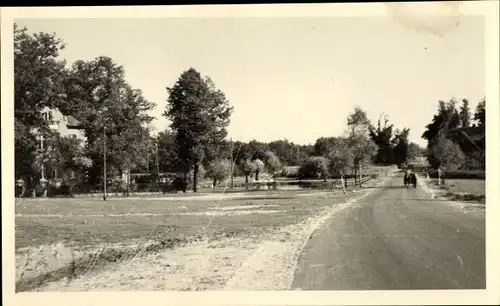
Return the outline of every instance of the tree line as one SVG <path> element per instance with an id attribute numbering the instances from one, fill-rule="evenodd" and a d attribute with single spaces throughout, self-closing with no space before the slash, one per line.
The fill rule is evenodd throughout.
<path id="1" fill-rule="evenodd" d="M 468 99 L 463 99 L 461 105 L 457 107 L 458 102 L 453 97 L 448 101 L 438 101 L 438 107 L 437 112 L 433 117 L 431 122 L 427 125 L 422 137 L 428 141 L 426 159 L 434 169 L 440 169 L 447 172 L 459 170 L 485 170 L 485 114 L 486 110 L 485 105 L 486 101 L 484 97 L 478 104 L 473 114 L 470 108 Z M 475 140 L 471 137 L 475 135 L 480 135 Z"/>
<path id="2" fill-rule="evenodd" d="M 397 129 L 389 121 L 387 116 L 372 125 L 365 111 L 358 107 L 348 116 L 348 123 L 343 135 L 335 137 L 319 137 L 314 144 L 297 144 L 285 139 L 265 143 L 255 140 L 245 142 L 228 140 L 227 130 L 233 109 L 224 93 L 209 76 L 203 75 L 192 67 L 183 71 L 174 84 L 165 88 L 168 103 L 162 115 L 169 120 L 170 126 L 153 137 L 150 125 L 153 119 L 148 113 L 157 105 L 146 99 L 141 91 L 128 84 L 125 77 L 125 69 L 104 55 L 88 61 L 79 60 L 69 65 L 58 57 L 66 44 L 54 34 L 42 33 L 29 34 L 26 29 L 14 25 L 15 95 L 15 176 L 31 183 L 39 182 L 42 165 L 58 172 L 58 178 L 69 179 L 69 173 L 78 173 L 76 180 L 95 187 L 102 184 L 105 157 L 108 176 L 113 177 L 125 173 L 150 173 L 156 182 L 161 173 L 176 173 L 184 191 L 191 185 L 195 192 L 201 179 L 209 177 L 214 185 L 226 179 L 231 172 L 236 176 L 244 176 L 247 182 L 253 175 L 257 181 L 261 173 L 266 172 L 273 176 L 286 175 L 285 166 L 298 168 L 296 175 L 300 177 L 320 177 L 324 179 L 352 174 L 355 178 L 366 164 L 403 164 L 413 157 L 431 154 L 433 146 L 424 149 L 409 141 L 409 128 Z M 57 109 L 64 115 L 75 117 L 86 140 L 61 135 L 49 127 L 53 120 L 43 116 L 44 108 Z M 428 133 L 432 143 L 438 143 L 431 135 L 442 118 L 449 116 L 448 128 L 453 127 L 454 114 L 446 104 L 439 116 L 435 117 Z M 39 136 L 44 136 L 43 148 Z"/>

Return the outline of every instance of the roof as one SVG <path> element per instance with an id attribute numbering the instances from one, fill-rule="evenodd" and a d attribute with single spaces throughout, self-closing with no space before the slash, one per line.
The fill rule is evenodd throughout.
<path id="1" fill-rule="evenodd" d="M 464 134 L 474 141 L 480 141 L 484 139 L 485 137 L 485 129 L 481 127 L 466 127 L 464 128 L 459 128 L 451 130 L 450 130 L 448 135 L 451 137 L 457 137 L 464 136 Z"/>
<path id="2" fill-rule="evenodd" d="M 80 121 L 77 120 L 77 119 L 72 116 L 67 116 L 67 128 L 70 129 L 81 129 L 81 126 Z"/>

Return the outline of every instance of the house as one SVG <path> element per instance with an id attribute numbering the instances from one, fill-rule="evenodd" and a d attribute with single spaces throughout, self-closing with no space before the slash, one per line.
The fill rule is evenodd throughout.
<path id="1" fill-rule="evenodd" d="M 472 126 L 474 127 L 465 127 L 453 129 L 448 132 L 448 137 L 460 145 L 462 149 L 465 149 L 465 151 L 485 151 L 485 131 L 484 127 Z"/>

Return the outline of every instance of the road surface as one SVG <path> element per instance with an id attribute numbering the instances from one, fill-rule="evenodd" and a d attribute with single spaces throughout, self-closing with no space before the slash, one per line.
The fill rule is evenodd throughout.
<path id="1" fill-rule="evenodd" d="M 403 178 L 398 176 L 390 179 L 388 183 L 354 205 L 340 211 L 313 234 L 300 256 L 292 285 L 293 289 L 312 290 L 332 290 L 453 289 L 486 289 L 485 269 L 485 209 L 470 210 L 462 209 L 445 201 L 431 199 L 427 193 L 419 188 L 402 188 Z"/>

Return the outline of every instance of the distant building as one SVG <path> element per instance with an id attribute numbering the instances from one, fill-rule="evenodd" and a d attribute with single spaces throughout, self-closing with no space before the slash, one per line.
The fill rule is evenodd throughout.
<path id="1" fill-rule="evenodd" d="M 60 135 L 64 137 L 73 135 L 74 136 L 85 141 L 86 138 L 83 132 L 79 127 L 79 122 L 74 117 L 70 116 L 66 116 L 61 113 L 58 109 L 52 109 L 46 108 L 42 111 L 46 114 L 46 119 L 55 123 L 50 127 L 54 130 L 58 131 Z"/>

